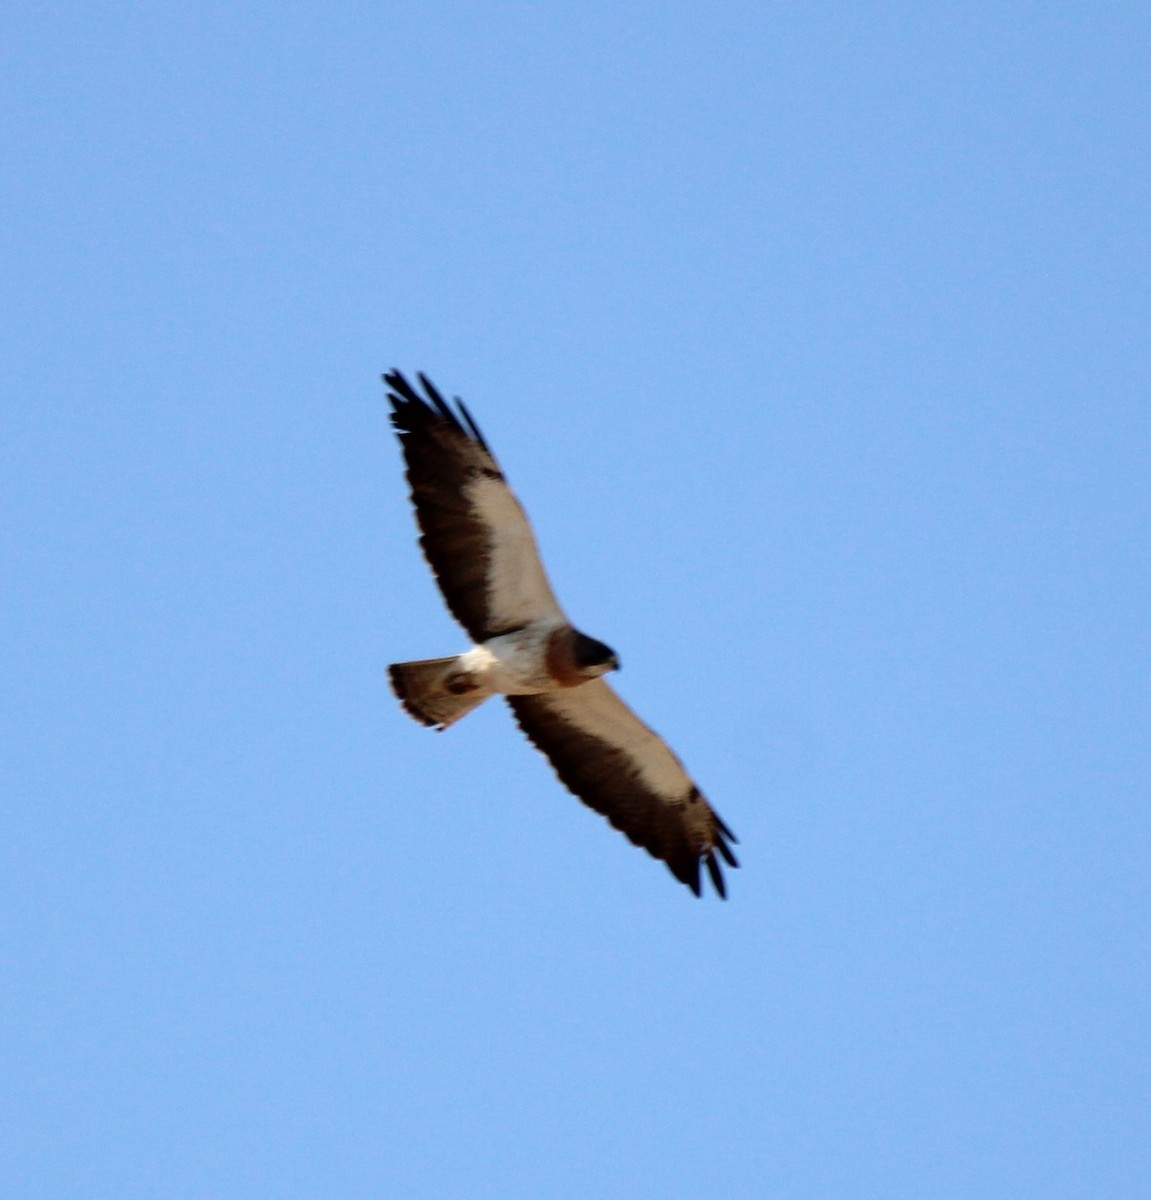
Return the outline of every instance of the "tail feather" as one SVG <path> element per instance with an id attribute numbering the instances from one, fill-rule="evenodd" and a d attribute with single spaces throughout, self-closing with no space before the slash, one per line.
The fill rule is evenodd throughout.
<path id="1" fill-rule="evenodd" d="M 388 669 L 393 689 L 405 710 L 415 719 L 426 725 L 444 729 L 477 707 L 492 693 L 476 682 L 473 676 L 459 668 L 459 655 L 450 657 L 391 664 Z"/>

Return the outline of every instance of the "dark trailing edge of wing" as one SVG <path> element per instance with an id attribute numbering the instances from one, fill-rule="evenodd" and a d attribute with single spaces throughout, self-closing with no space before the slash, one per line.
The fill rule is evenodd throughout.
<path id="1" fill-rule="evenodd" d="M 400 433 L 416 433 L 421 423 L 426 423 L 429 417 L 441 419 L 478 444 L 490 455 L 491 450 L 473 417 L 461 398 L 453 397 L 459 413 L 455 412 L 424 373 L 418 371 L 417 376 L 426 393 L 428 399 L 422 398 L 398 369 L 382 375 L 383 381 L 393 390 L 387 394 L 393 408 L 392 423 Z"/>

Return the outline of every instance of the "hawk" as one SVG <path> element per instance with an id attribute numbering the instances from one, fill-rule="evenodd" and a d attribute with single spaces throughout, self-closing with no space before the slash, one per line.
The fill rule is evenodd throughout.
<path id="1" fill-rule="evenodd" d="M 458 397 L 454 411 L 423 373 L 418 375 L 422 396 L 398 370 L 384 375 L 394 428 L 401 443 L 423 550 L 449 609 L 473 641 L 471 649 L 453 656 L 390 665 L 391 684 L 405 711 L 422 724 L 444 730 L 493 695 L 503 694 L 526 737 L 547 757 L 563 785 L 635 843 L 666 864 L 674 877 L 700 896 L 700 865 L 705 865 L 718 895 L 727 896 L 720 860 L 738 867 L 730 844 L 738 840 L 709 805 L 668 745 L 636 716 L 603 677 L 621 665 L 608 645 L 577 630 L 565 615 L 548 581 L 529 521 L 468 409 Z"/>

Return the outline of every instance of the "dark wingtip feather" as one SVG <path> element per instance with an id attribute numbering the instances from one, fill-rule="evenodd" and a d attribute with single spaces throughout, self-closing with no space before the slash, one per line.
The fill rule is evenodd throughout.
<path id="1" fill-rule="evenodd" d="M 731 849 L 724 840 L 721 838 L 716 841 L 716 846 L 723 858 L 732 868 L 739 868 L 739 862 Z"/>
<path id="2" fill-rule="evenodd" d="M 478 443 L 490 454 L 490 449 L 482 433 L 469 410 L 460 397 L 455 397 L 455 401 L 465 420 L 471 434 Z"/>
<path id="3" fill-rule="evenodd" d="M 701 895 L 699 864 L 699 859 L 694 857 L 682 857 L 666 858 L 656 855 L 662 858 L 663 863 L 676 880 L 690 889 L 697 898 Z"/>
<path id="4" fill-rule="evenodd" d="M 413 431 L 416 414 L 421 410 L 430 411 L 401 372 L 396 369 L 381 376 L 384 382 L 392 390 L 387 393 L 392 408 L 391 421 L 396 431 L 401 434 Z"/>
<path id="5" fill-rule="evenodd" d="M 417 372 L 417 377 L 434 407 L 444 419 L 457 426 L 462 428 L 458 419 L 434 385 L 423 372 Z"/>
<path id="6" fill-rule="evenodd" d="M 474 441 L 490 454 L 490 449 L 473 417 L 459 398 L 454 398 L 460 412 L 455 412 L 424 372 L 417 372 L 416 377 L 426 394 L 422 397 L 400 370 L 394 369 L 381 375 L 382 380 L 391 390 L 388 397 L 392 405 L 392 423 L 400 433 L 415 432 L 416 422 L 429 420 L 446 422 L 466 437 Z"/>
<path id="7" fill-rule="evenodd" d="M 718 815 L 713 813 L 716 824 L 721 833 L 730 841 L 739 845 L 739 839 L 730 829 L 722 819 Z"/>
<path id="8" fill-rule="evenodd" d="M 390 394 L 389 398 L 395 408 L 405 403 L 422 403 L 420 399 L 404 375 L 397 369 L 384 373 L 381 377 L 382 381 L 397 394 Z"/>
<path id="9" fill-rule="evenodd" d="M 705 861 L 712 883 L 721 899 L 727 899 L 725 882 L 721 868 L 713 852 L 708 854 Z"/>

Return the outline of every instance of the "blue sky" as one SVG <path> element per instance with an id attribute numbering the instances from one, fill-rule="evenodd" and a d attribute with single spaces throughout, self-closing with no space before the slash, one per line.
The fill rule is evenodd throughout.
<path id="1" fill-rule="evenodd" d="M 0 82 L 3 137 L 0 704 L 1 1192 L 37 1200 L 675 1197 L 1014 1200 L 1143 1196 L 1149 1172 L 1149 466 L 1147 13 L 1115 4 L 14 4 L 8 6 Z M 675 747 L 742 843 L 728 903 L 694 898 L 563 791 L 495 702 L 441 736 L 406 719 L 386 689 L 386 663 L 464 648 L 419 557 L 378 373 L 420 369 L 469 403 L 534 520 L 555 585 L 576 622 L 621 652 L 620 691 Z"/>

